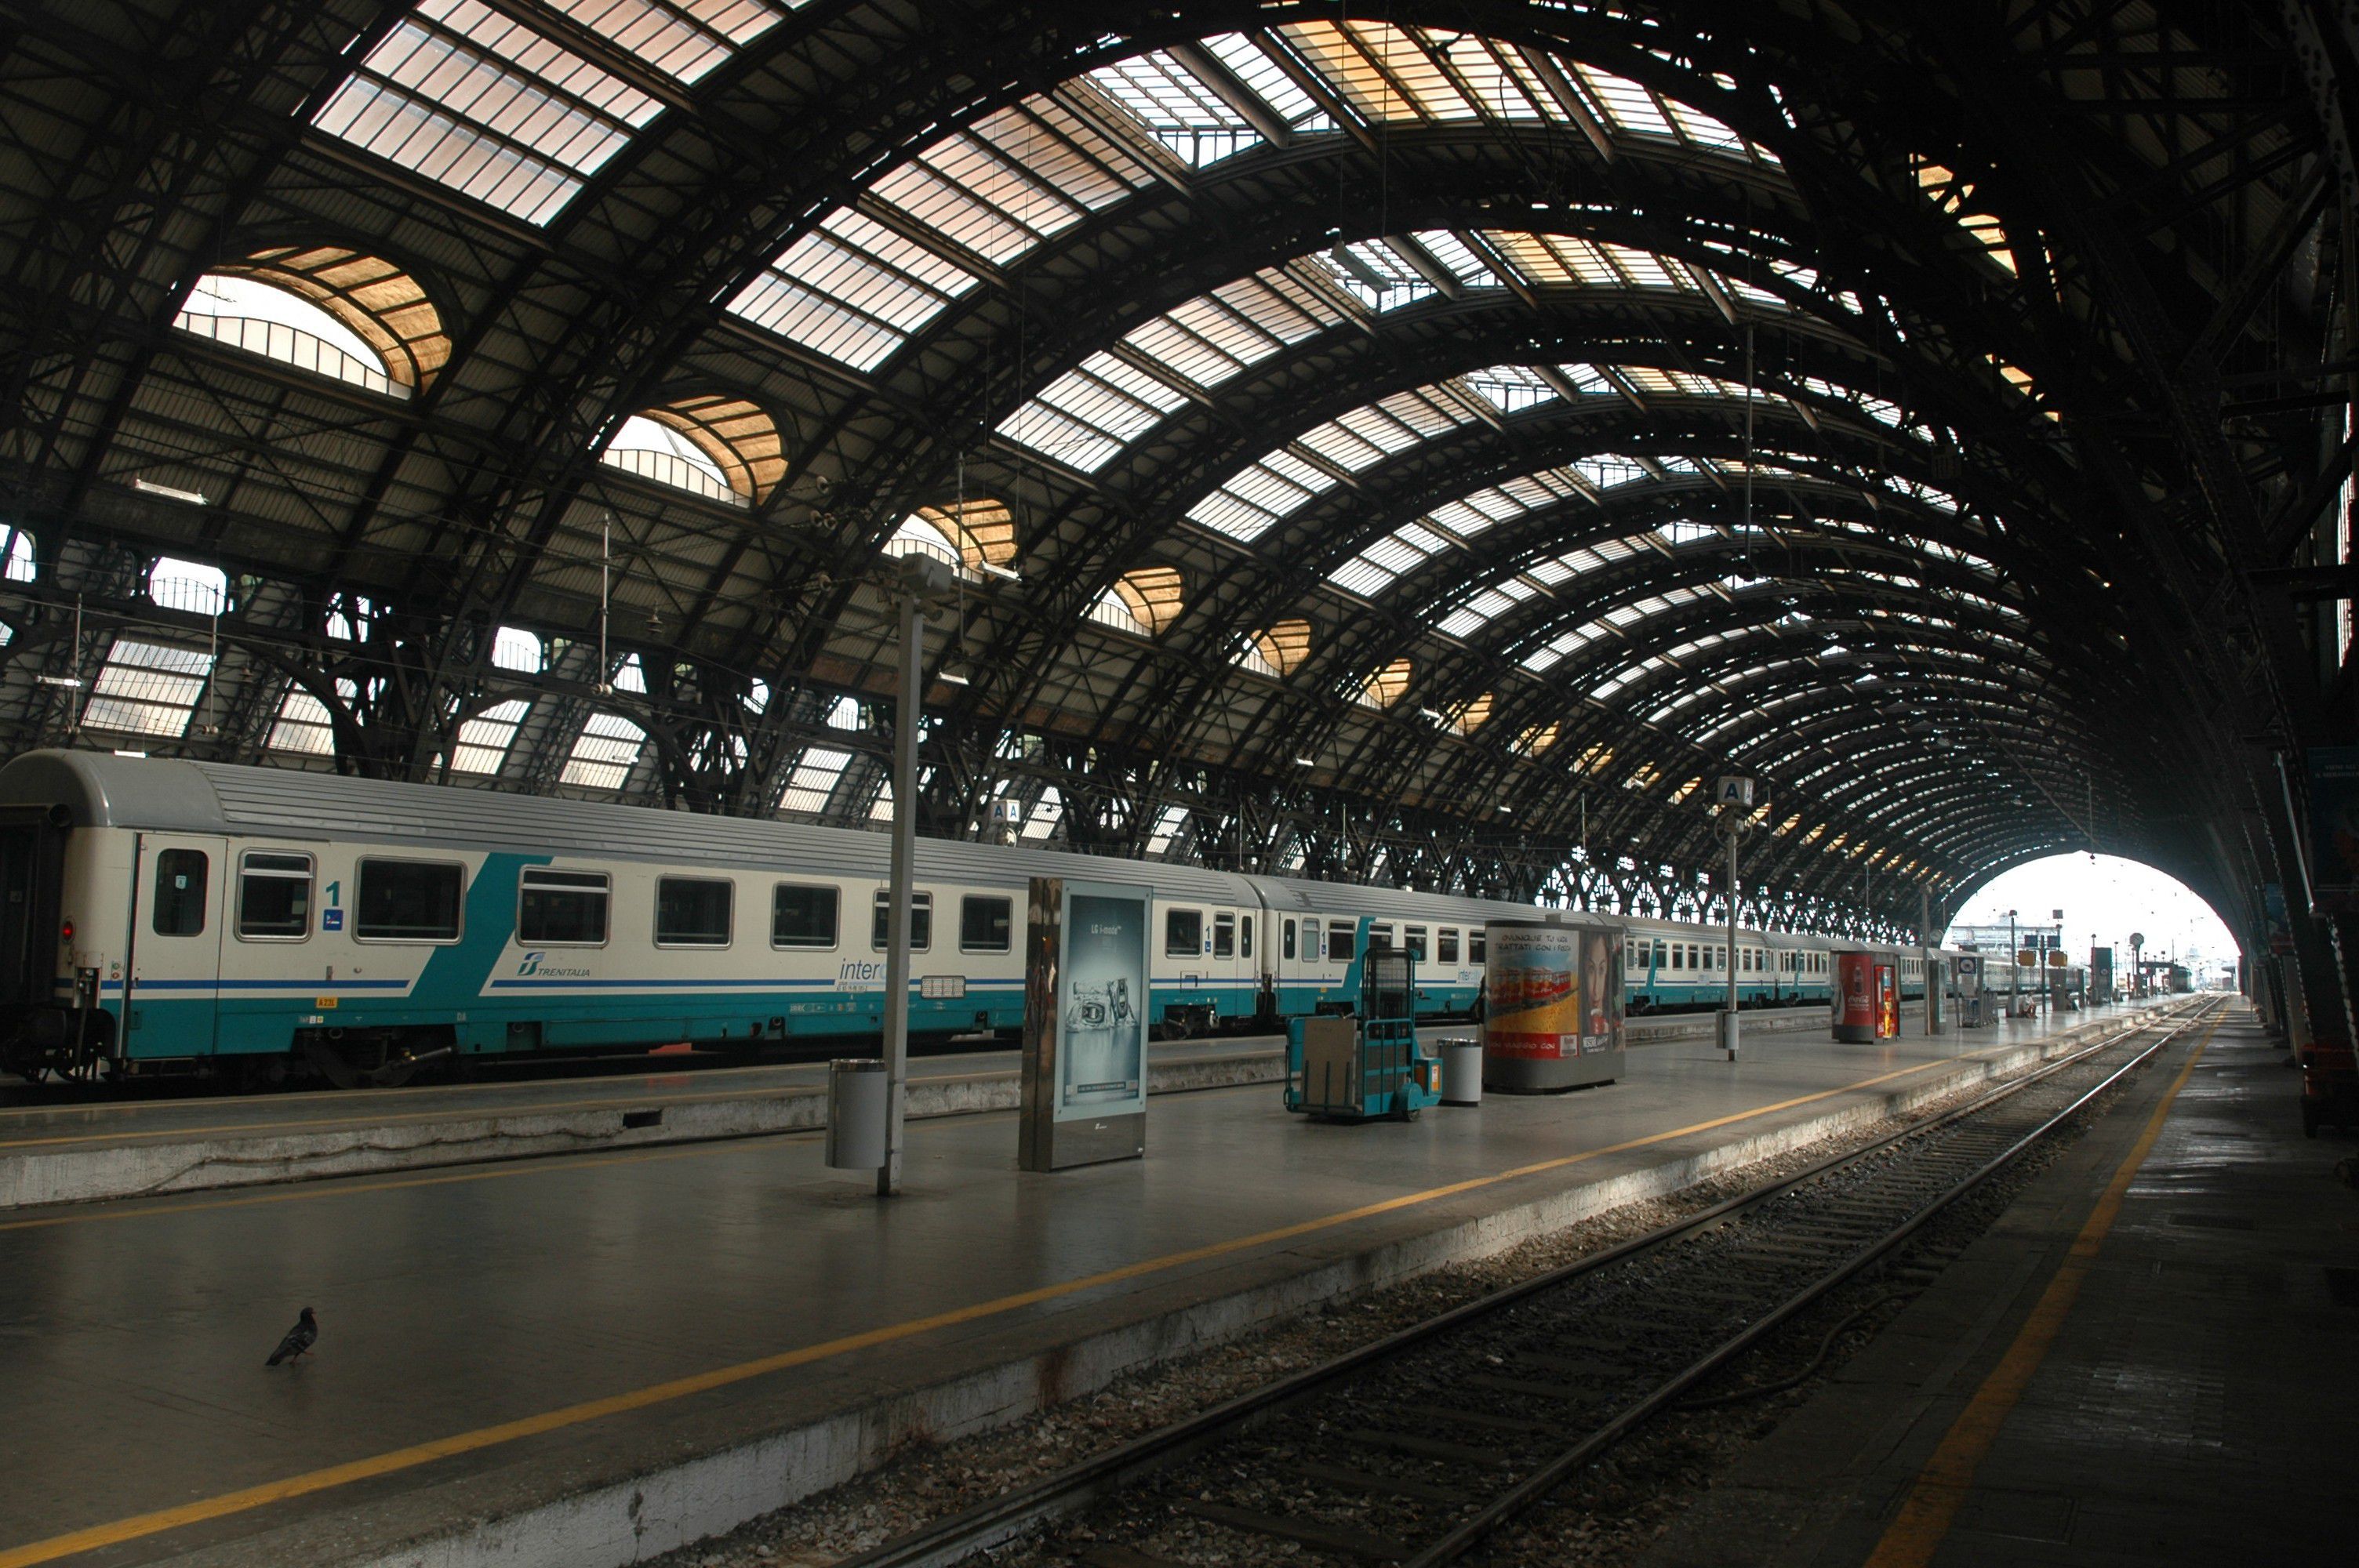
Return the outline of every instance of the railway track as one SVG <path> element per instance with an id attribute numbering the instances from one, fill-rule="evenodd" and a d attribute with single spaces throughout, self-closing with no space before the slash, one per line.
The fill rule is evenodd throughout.
<path id="1" fill-rule="evenodd" d="M 1799 1313 L 1885 1259 L 1935 1217 L 1997 1174 L 2220 1005 L 2209 1004 L 2109 1036 L 1862 1148 L 1842 1153 L 1616 1247 L 1462 1305 L 847 1560 L 838 1568 L 938 1568 L 999 1547 L 1027 1562 L 1088 1563 L 1096 1568 L 1187 1568 L 1201 1553 L 1219 1562 L 1397 1563 L 1426 1568 L 1460 1560 L 1658 1413 L 1682 1402 Z M 1045 1529 L 1055 1532 L 1036 1547 L 1015 1544 Z M 1086 1514 L 1086 1529 L 1054 1530 Z"/>

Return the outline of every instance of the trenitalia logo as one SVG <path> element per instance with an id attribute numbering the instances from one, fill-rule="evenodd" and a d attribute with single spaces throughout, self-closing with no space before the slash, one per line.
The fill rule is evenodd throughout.
<path id="1" fill-rule="evenodd" d="M 540 951 L 532 951 L 525 954 L 517 972 L 520 977 L 533 976 L 538 973 L 545 953 Z"/>
<path id="2" fill-rule="evenodd" d="M 586 979 L 591 972 L 585 968 L 574 967 L 554 967 L 543 968 L 543 961 L 547 956 L 545 950 L 533 950 L 524 954 L 516 973 L 518 978 L 534 977 L 559 979 Z"/>

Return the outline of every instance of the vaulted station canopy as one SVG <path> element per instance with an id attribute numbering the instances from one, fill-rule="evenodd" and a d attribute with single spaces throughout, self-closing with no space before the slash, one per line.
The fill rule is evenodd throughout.
<path id="1" fill-rule="evenodd" d="M 1997 867 L 2063 846 L 2143 856 L 2218 897 L 2254 880 L 2240 728 L 2283 697 L 2242 570 L 2299 557 L 2333 501 L 2341 413 L 2275 394 L 2332 338 L 2343 188 L 2273 8 L 2033 0 L 1982 11 L 1825 3 L 1058 4 L 1043 0 L 332 0 L 299 7 L 117 0 L 39 12 L 9 35 L 0 162 L 12 364 L 0 716 L 12 748 L 67 741 L 860 824 L 887 814 L 895 557 L 927 552 L 956 568 L 922 749 L 925 827 L 1120 852 L 1692 914 L 1709 900 L 1705 780 L 1762 777 L 1756 919 L 1854 931 L 1910 929 Z"/>

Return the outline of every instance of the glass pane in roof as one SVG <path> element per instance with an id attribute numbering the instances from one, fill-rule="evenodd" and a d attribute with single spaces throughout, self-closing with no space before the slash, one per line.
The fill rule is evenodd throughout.
<path id="1" fill-rule="evenodd" d="M 785 14 L 782 6 L 761 0 L 541 0 L 583 26 L 599 32 L 653 68 L 684 83 L 691 83 L 731 56 L 736 49 L 772 27 Z"/>
<path id="2" fill-rule="evenodd" d="M 1061 104 L 1050 99 L 1035 98 L 989 116 L 976 124 L 972 135 L 989 144 L 1034 179 L 1046 183 L 1067 198 L 1093 211 L 1114 203 L 1150 179 L 1149 172 L 1133 157 Z"/>
<path id="3" fill-rule="evenodd" d="M 728 306 L 732 311 L 789 340 L 864 371 L 873 368 L 978 279 L 862 214 L 840 210 L 827 216 L 819 230 L 799 239 Z"/>
<path id="4" fill-rule="evenodd" d="M 1319 71 L 1364 121 L 1474 118 L 1477 113 L 1416 35 L 1384 23 L 1320 23 L 1282 27 L 1278 35 Z"/>
<path id="5" fill-rule="evenodd" d="M 1100 351 L 1050 384 L 1039 395 L 997 427 L 1000 434 L 1084 471 L 1094 472 L 1118 453 L 1129 439 L 1153 426 L 1163 415 L 1186 401 L 1183 394 L 1111 354 Z"/>
<path id="6" fill-rule="evenodd" d="M 1584 89 L 1603 120 L 1615 130 L 1676 140 L 1679 133 L 1650 92 L 1637 83 L 1583 64 L 1574 63 L 1571 69 L 1580 86 Z"/>
<path id="7" fill-rule="evenodd" d="M 1498 366 L 1469 373 L 1463 378 L 1467 386 L 1505 413 L 1515 413 L 1560 396 L 1556 387 L 1530 368 L 1518 366 Z"/>
<path id="8" fill-rule="evenodd" d="M 1363 556 L 1345 563 L 1330 575 L 1328 580 L 1331 585 L 1345 591 L 1370 598 L 1375 598 L 1396 580 L 1396 573 Z"/>
<path id="9" fill-rule="evenodd" d="M 1301 131 L 1332 130 L 1335 123 L 1267 51 L 1245 35 L 1230 33 L 1205 39 L 1204 47 L 1290 127 Z"/>
<path id="10" fill-rule="evenodd" d="M 1436 287 L 1403 255 L 1381 240 L 1353 241 L 1306 259 L 1321 269 L 1339 286 L 1369 308 L 1381 311 L 1400 308 L 1434 295 Z"/>
<path id="11" fill-rule="evenodd" d="M 1156 50 L 1098 68 L 1088 80 L 1159 142 L 1191 167 L 1201 167 L 1259 145 L 1263 139 L 1245 118 L 1200 78 L 1166 51 Z"/>
<path id="12" fill-rule="evenodd" d="M 424 0 L 371 50 L 313 118 L 318 128 L 532 223 L 543 223 L 661 107 L 659 102 L 476 0 Z"/>
<path id="13" fill-rule="evenodd" d="M 1492 267 L 1478 255 L 1459 234 L 1451 231 L 1428 230 L 1416 232 L 1413 237 L 1462 285 L 1469 287 L 1502 287 L 1501 281 Z"/>

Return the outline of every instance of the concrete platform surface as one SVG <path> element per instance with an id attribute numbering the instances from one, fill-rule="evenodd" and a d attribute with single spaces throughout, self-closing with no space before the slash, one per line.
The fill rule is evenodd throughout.
<path id="1" fill-rule="evenodd" d="M 2193 1031 L 1879 1337 L 1684 1517 L 1646 1558 L 1646 1567 L 1936 1568 L 2350 1563 L 2359 1560 L 2359 1492 L 2350 1465 L 2359 1424 L 2359 1195 L 2333 1179 L 2333 1165 L 2359 1147 L 2350 1135 L 2305 1140 L 2299 1126 L 2297 1076 L 2240 1003 L 2209 1037 Z"/>
<path id="2" fill-rule="evenodd" d="M 903 1443 L 987 1427 L 1150 1362 L 1325 1300 L 1493 1250 L 1611 1205 L 1658 1194 L 2054 1049 L 2057 1037 L 2032 1024 L 1849 1047 L 1802 1037 L 1761 1044 L 1733 1065 L 1704 1043 L 1633 1052 L 1625 1083 L 1564 1097 L 1494 1098 L 1405 1125 L 1328 1126 L 1288 1117 L 1269 1085 L 1168 1098 L 1149 1109 L 1147 1160 L 1044 1174 L 1016 1173 L 1012 1114 L 946 1118 L 912 1128 L 905 1196 L 880 1203 L 862 1178 L 826 1171 L 810 1133 L 312 1183 L 256 1192 L 92 1204 L 0 1218 L 0 1423 L 10 1458 L 0 1497 L 0 1568 L 50 1563 L 610 1564 L 655 1553 L 849 1476 Z M 322 1325 L 316 1356 L 266 1372 L 263 1356 L 307 1303 Z M 2084 1035 L 2125 1025 L 2104 1011 L 2072 1021 Z"/>
<path id="3" fill-rule="evenodd" d="M 371 1090 L 293 1092 L 245 1097 L 186 1097 L 0 1108 L 0 1210 L 560 1154 L 765 1135 L 825 1127 L 824 1062 L 723 1067 L 684 1065 L 645 1070 Z M 1016 1108 L 1020 1053 L 988 1047 L 913 1059 L 908 1115 L 919 1118 Z M 1283 1035 L 1158 1043 L 1150 1048 L 1150 1094 L 1274 1082 L 1283 1075 Z M 1631 1021 L 1633 1044 L 1711 1038 L 1712 1016 L 1687 1014 Z M 1747 1032 L 1758 1037 L 1826 1030 L 1825 1008 L 1766 1011 L 1747 1017 Z M 1479 1024 L 1436 1023 L 1436 1033 L 1477 1031 Z"/>

